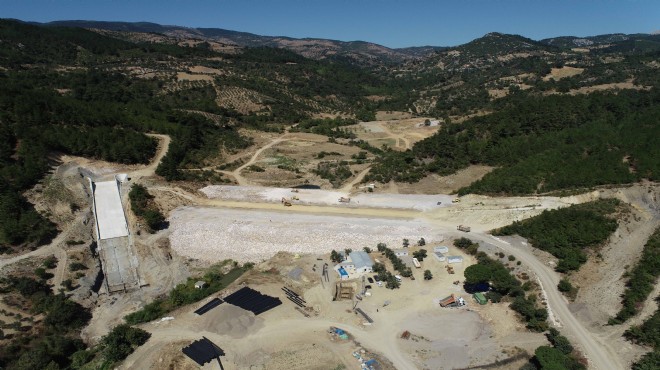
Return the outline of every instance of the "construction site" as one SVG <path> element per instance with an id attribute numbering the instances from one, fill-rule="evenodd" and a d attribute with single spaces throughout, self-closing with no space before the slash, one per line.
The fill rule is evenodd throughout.
<path id="1" fill-rule="evenodd" d="M 0 268 L 22 259 L 57 253 L 60 260 L 79 259 L 92 267 L 94 261 L 82 247 L 76 253 L 63 242 L 73 238 L 94 240 L 103 279 L 98 295 L 89 293 L 95 280 L 83 276 L 73 294 L 94 311 L 91 323 L 82 330 L 85 341 L 98 342 L 111 328 L 123 322 L 123 317 L 166 295 L 181 282 L 193 277 L 203 289 L 205 282 L 197 279 L 211 266 L 255 265 L 227 287 L 196 303 L 183 306 L 139 327 L 150 333 L 152 338 L 122 363 L 124 369 L 198 368 L 247 369 L 377 369 L 504 368 L 522 366 L 537 347 L 548 342 L 543 334 L 530 332 L 506 304 L 492 304 L 481 294 L 467 293 L 462 286 L 465 269 L 476 261 L 453 244 L 463 236 L 475 241 L 491 257 L 504 250 L 522 264 L 509 263 L 516 273 L 533 276 L 550 312 L 570 335 L 578 323 L 565 308 L 562 297 L 545 288 L 557 286 L 548 255 L 537 253 L 520 237 L 492 237 L 487 231 L 554 209 L 613 195 L 642 205 L 649 195 L 645 189 L 596 191 L 574 196 L 489 197 L 476 195 L 400 194 L 377 188 L 372 192 L 357 183 L 338 189 L 306 187 L 266 187 L 255 184 L 199 186 L 167 183 L 153 174 L 157 164 L 167 151 L 168 137 L 160 136 L 159 152 L 150 166 L 123 166 L 68 156 L 55 175 L 79 197 L 82 210 L 69 220 L 60 240 L 31 254 L 2 262 Z M 168 227 L 151 233 L 142 230 L 126 197 L 134 183 L 143 184 L 154 197 L 154 201 L 167 216 Z M 393 263 L 376 249 L 379 242 L 389 246 L 412 272 L 409 278 L 395 272 Z M 372 269 L 377 262 L 396 275 L 400 287 L 390 290 Z M 59 286 L 69 274 L 66 263 L 57 266 L 55 284 Z M 343 253 L 344 260 L 337 263 L 329 258 L 333 250 Z M 412 257 L 423 248 L 429 252 L 426 258 Z M 601 343 L 595 336 L 581 343 Z M 622 351 L 632 351 L 624 342 L 618 344 Z M 497 367 L 504 360 L 507 366 Z"/>

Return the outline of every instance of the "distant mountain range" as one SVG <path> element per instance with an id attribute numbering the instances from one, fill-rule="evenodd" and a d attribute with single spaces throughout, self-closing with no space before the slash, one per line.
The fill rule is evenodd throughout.
<path id="1" fill-rule="evenodd" d="M 177 39 L 197 39 L 241 47 L 264 47 L 285 48 L 310 59 L 343 59 L 362 64 L 397 63 L 428 57 L 442 51 L 454 49 L 492 51 L 522 52 L 526 49 L 565 48 L 598 47 L 607 47 L 615 44 L 626 49 L 660 47 L 660 34 L 613 34 L 584 37 L 564 36 L 549 38 L 537 41 L 515 35 L 507 35 L 494 32 L 457 47 L 435 46 L 424 46 L 401 48 L 391 48 L 374 43 L 363 41 L 344 41 L 316 38 L 295 38 L 283 36 L 266 36 L 218 28 L 195 28 L 172 25 L 164 25 L 148 22 L 119 22 L 105 21 L 63 20 L 45 23 L 30 22 L 30 23 L 45 26 L 76 27 L 126 33 L 124 32 L 157 34 Z M 494 41 L 495 45 L 488 45 Z"/>
<path id="2" fill-rule="evenodd" d="M 163 25 L 147 22 L 118 22 L 67 20 L 44 23 L 32 23 L 37 25 L 52 26 L 79 27 L 83 28 L 122 32 L 155 33 L 177 38 L 194 38 L 243 47 L 266 47 L 285 48 L 311 59 L 340 58 L 346 58 L 368 63 L 371 61 L 400 62 L 413 58 L 422 57 L 440 50 L 446 49 L 445 47 L 429 46 L 402 48 L 389 48 L 378 44 L 362 41 L 343 41 L 313 38 L 304 38 L 300 39 L 282 36 L 265 36 L 249 33 L 216 28 L 192 28 L 179 26 Z"/>

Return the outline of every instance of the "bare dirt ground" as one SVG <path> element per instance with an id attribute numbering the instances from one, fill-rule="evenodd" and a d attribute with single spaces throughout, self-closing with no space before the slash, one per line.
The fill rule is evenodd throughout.
<path id="1" fill-rule="evenodd" d="M 351 131 L 355 133 L 359 138 L 368 142 L 372 145 L 380 148 L 382 145 L 386 145 L 396 150 L 405 150 L 411 148 L 415 143 L 436 133 L 440 126 L 424 126 L 425 119 L 434 120 L 434 118 L 419 117 L 419 118 L 392 119 L 367 122 L 362 122 L 356 125 L 346 127 Z"/>
<path id="2" fill-rule="evenodd" d="M 373 325 L 364 325 L 363 321 L 350 310 L 354 301 L 331 301 L 332 291 L 336 278 L 333 272 L 330 283 L 321 283 L 318 270 L 314 272 L 312 264 L 319 264 L 328 259 L 326 254 L 320 263 L 313 254 L 297 258 L 281 253 L 274 262 L 268 260 L 241 279 L 264 293 L 280 297 L 283 301 L 282 305 L 257 317 L 240 309 L 224 304 L 200 318 L 190 312 L 202 303 L 181 309 L 173 313 L 174 320 L 146 324 L 141 327 L 153 334 L 151 339 L 126 360 L 122 368 L 140 368 L 156 361 L 166 369 L 169 361 L 180 363 L 178 359 L 168 357 L 163 350 L 184 339 L 191 341 L 203 335 L 224 349 L 227 354 L 222 360 L 225 369 L 307 369 L 332 369 L 340 365 L 355 369 L 359 365 L 350 353 L 360 349 L 380 353 L 383 359 L 391 360 L 393 369 L 439 368 L 489 364 L 520 352 L 529 354 L 537 346 L 546 342 L 542 335 L 528 333 L 519 326 L 501 323 L 497 315 L 514 316 L 505 305 L 476 307 L 468 297 L 468 306 L 456 309 L 442 309 L 437 304 L 437 300 L 451 293 L 462 295 L 460 288 L 452 283 L 471 262 L 471 257 L 465 256 L 465 263 L 456 265 L 456 275 L 448 275 L 443 264 L 431 258 L 424 260 L 424 269 L 430 269 L 435 276 L 432 281 L 423 281 L 421 270 L 415 270 L 416 281 L 405 279 L 401 290 L 390 290 L 374 286 L 371 296 L 364 298 L 358 305 L 376 321 Z M 301 293 L 315 314 L 308 318 L 303 317 L 285 297 L 279 288 L 286 284 Z M 326 331 L 331 325 L 347 330 L 353 340 L 343 341 L 329 335 Z M 290 277 L 289 272 L 295 268 L 303 268 L 306 284 Z M 408 341 L 398 337 L 407 329 L 414 335 Z M 450 246 L 452 254 L 461 253 Z M 374 258 L 382 258 L 379 253 L 373 253 Z M 382 307 L 385 301 L 392 302 L 386 307 Z"/>
<path id="3" fill-rule="evenodd" d="M 374 191 L 376 192 L 410 194 L 453 194 L 461 188 L 469 185 L 473 182 L 478 180 L 495 169 L 494 167 L 479 165 L 472 165 L 451 175 L 444 176 L 440 176 L 436 174 L 431 174 L 414 184 L 398 182 L 394 184 L 387 184 L 381 187 L 377 187 Z"/>
<path id="4" fill-rule="evenodd" d="M 615 197 L 628 204 L 628 213 L 623 216 L 616 231 L 605 245 L 598 252 L 601 257 L 594 256 L 575 274 L 569 279 L 580 288 L 577 298 L 569 307 L 592 331 L 600 333 L 614 343 L 620 357 L 629 365 L 643 354 L 645 350 L 623 339 L 621 334 L 632 325 L 637 325 L 653 314 L 657 305 L 655 299 L 660 293 L 659 287 L 649 296 L 640 314 L 622 325 L 606 326 L 608 319 L 616 315 L 621 307 L 621 295 L 624 291 L 626 280 L 623 275 L 637 263 L 644 245 L 650 236 L 660 225 L 660 191 L 656 186 L 640 185 L 624 189 L 612 190 L 603 190 L 602 196 Z"/>
<path id="5" fill-rule="evenodd" d="M 579 68 L 567 66 L 564 66 L 560 68 L 552 68 L 550 73 L 542 78 L 544 81 L 548 81 L 552 79 L 555 80 L 559 80 L 563 78 L 574 76 L 582 73 L 584 70 L 583 68 Z"/>
<path id="6" fill-rule="evenodd" d="M 213 81 L 213 77 L 209 75 L 203 74 L 195 74 L 183 72 L 177 72 L 177 76 L 176 76 L 178 81 Z"/>

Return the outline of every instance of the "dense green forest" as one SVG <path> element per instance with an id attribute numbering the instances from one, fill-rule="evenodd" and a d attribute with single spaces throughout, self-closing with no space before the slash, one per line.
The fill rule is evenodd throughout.
<path id="1" fill-rule="evenodd" d="M 35 314 L 45 314 L 42 324 L 32 323 L 35 327 L 30 326 L 19 332 L 7 345 L 0 348 L 0 367 L 8 369 L 44 369 L 48 367 L 53 368 L 67 368 L 70 364 L 69 355 L 86 347 L 80 338 L 78 333 L 80 329 L 87 324 L 91 316 L 89 311 L 66 297 L 63 293 L 54 294 L 44 280 L 39 280 L 23 277 L 8 276 L 0 279 L 0 291 L 4 293 L 11 293 L 20 295 L 27 303 Z"/>
<path id="2" fill-rule="evenodd" d="M 654 141 L 660 134 L 657 118 L 660 114 L 660 91 L 655 89 L 650 92 L 624 91 L 617 93 L 601 93 L 579 96 L 558 96 L 536 97 L 523 94 L 514 94 L 498 101 L 498 111 L 486 116 L 476 117 L 460 124 L 445 125 L 437 134 L 418 143 L 410 151 L 386 153 L 371 170 L 368 180 L 386 182 L 391 180 L 415 182 L 430 173 L 446 175 L 473 164 L 484 164 L 499 167 L 482 179 L 463 189 L 459 193 L 525 194 L 563 189 L 635 182 L 643 178 L 656 180 L 660 173 L 660 150 Z"/>
<path id="3" fill-rule="evenodd" d="M 560 272 L 566 272 L 579 269 L 582 264 L 587 261 L 586 249 L 596 247 L 605 241 L 616 229 L 618 224 L 616 220 L 607 216 L 616 212 L 619 201 L 615 199 L 602 199 L 596 201 L 553 210 L 546 210 L 539 215 L 523 221 L 517 221 L 510 225 L 493 231 L 493 235 L 510 235 L 517 234 L 528 239 L 533 246 L 548 252 L 560 259 L 555 269 Z"/>
<path id="4" fill-rule="evenodd" d="M 652 291 L 660 274 L 660 229 L 657 229 L 645 244 L 641 258 L 627 275 L 628 279 L 622 301 L 623 306 L 614 318 L 610 319 L 610 324 L 620 324 L 637 314 L 640 310 L 642 305 Z"/>

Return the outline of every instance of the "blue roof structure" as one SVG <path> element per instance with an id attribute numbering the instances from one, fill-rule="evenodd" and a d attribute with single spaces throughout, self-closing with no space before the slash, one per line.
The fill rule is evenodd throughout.
<path id="1" fill-rule="evenodd" d="M 354 265 L 356 269 L 359 269 L 363 267 L 367 267 L 372 268 L 374 264 L 374 263 L 370 257 L 366 252 L 362 251 L 354 251 L 349 254 L 349 256 Z"/>

